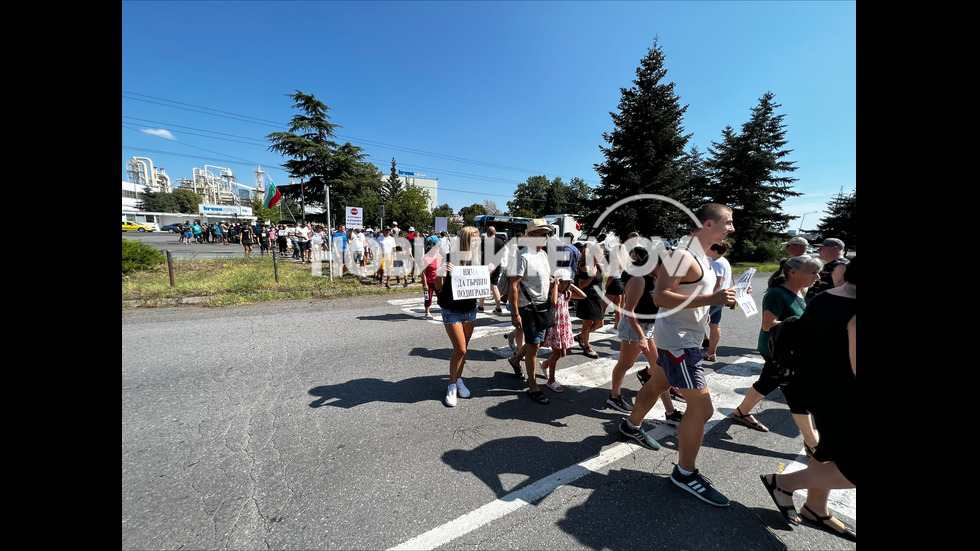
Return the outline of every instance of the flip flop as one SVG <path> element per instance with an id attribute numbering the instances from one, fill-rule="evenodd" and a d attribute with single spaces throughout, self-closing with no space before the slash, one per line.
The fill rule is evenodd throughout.
<path id="1" fill-rule="evenodd" d="M 540 389 L 534 392 L 528 391 L 528 395 L 535 401 L 540 404 L 545 405 L 549 405 L 550 401 L 543 393 Z"/>
<path id="2" fill-rule="evenodd" d="M 815 518 L 811 518 L 802 514 L 799 515 L 802 519 L 816 525 L 826 531 L 840 536 L 851 541 L 856 542 L 856 533 L 844 524 L 844 531 L 839 531 L 836 525 L 830 522 L 832 519 L 842 523 L 839 519 L 835 519 L 832 515 L 824 516 L 818 515 L 804 503 L 803 509 Z"/>
<path id="3" fill-rule="evenodd" d="M 564 388 L 556 381 L 551 382 L 545 385 L 553 391 L 559 393 L 564 392 Z"/>
<path id="4" fill-rule="evenodd" d="M 743 414 L 738 407 L 732 412 L 731 416 L 733 421 L 735 422 L 762 432 L 769 432 L 769 428 L 757 421 L 753 422 L 744 418 L 752 416 L 752 414 Z"/>
<path id="5" fill-rule="evenodd" d="M 766 475 L 760 475 L 760 478 L 775 505 L 784 519 L 791 524 L 800 525 L 799 516 L 793 505 L 781 505 L 776 501 L 775 492 L 778 491 L 791 497 L 794 493 L 779 488 L 776 482 L 776 475 L 772 473 L 772 482 L 767 481 Z"/>
<path id="6" fill-rule="evenodd" d="M 515 365 L 512 361 L 513 357 L 507 360 L 509 364 L 510 364 L 514 371 L 515 376 L 521 379 L 526 379 L 526 376 L 524 374 L 519 362 Z"/>

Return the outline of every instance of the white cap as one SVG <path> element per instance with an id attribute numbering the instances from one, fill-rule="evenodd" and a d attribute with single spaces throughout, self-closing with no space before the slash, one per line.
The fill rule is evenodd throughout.
<path id="1" fill-rule="evenodd" d="M 564 268 L 556 269 L 553 275 L 556 280 L 563 281 L 572 281 L 572 275 L 569 269 Z"/>

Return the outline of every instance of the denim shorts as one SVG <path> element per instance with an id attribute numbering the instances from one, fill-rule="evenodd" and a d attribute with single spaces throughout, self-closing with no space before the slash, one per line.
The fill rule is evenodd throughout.
<path id="1" fill-rule="evenodd" d="M 716 306 L 711 306 L 709 310 L 709 323 L 715 325 L 719 325 L 722 317 L 722 313 L 725 307 L 724 305 L 720 305 Z"/>
<path id="2" fill-rule="evenodd" d="M 540 344 L 544 342 L 546 335 L 547 329 L 538 331 L 535 324 L 535 320 L 532 308 L 529 306 L 524 306 L 518 308 L 521 319 L 522 326 L 525 342 L 531 344 Z"/>
<path id="3" fill-rule="evenodd" d="M 441 312 L 444 325 L 449 325 L 458 323 L 475 322 L 477 317 L 477 309 L 475 308 L 470 311 L 466 311 L 462 312 L 458 311 L 443 309 Z"/>
<path id="4" fill-rule="evenodd" d="M 619 340 L 633 342 L 637 342 L 639 339 L 629 322 L 627 315 L 623 315 L 617 328 Z M 639 324 L 644 333 L 644 338 L 649 340 L 653 338 L 654 324 L 653 322 L 646 322 L 640 321 Z"/>

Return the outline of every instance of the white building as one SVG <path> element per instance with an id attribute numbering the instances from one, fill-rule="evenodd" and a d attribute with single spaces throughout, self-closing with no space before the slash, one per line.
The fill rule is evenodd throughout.
<path id="1" fill-rule="evenodd" d="M 122 181 L 122 220 L 157 226 L 158 231 L 165 225 L 197 220 L 207 223 L 222 221 L 233 223 L 255 223 L 257 217 L 253 213 L 251 207 L 235 205 L 199 204 L 197 213 L 172 213 L 141 211 L 137 207 L 139 197 L 146 189 L 145 185 Z"/>
<path id="2" fill-rule="evenodd" d="M 433 210 L 438 204 L 437 200 L 438 196 L 438 179 L 428 179 L 425 174 L 398 170 L 398 177 L 401 183 L 406 186 L 412 186 L 424 189 L 429 192 L 429 199 L 428 210 Z M 390 181 L 390 173 L 384 176 L 385 181 Z"/>

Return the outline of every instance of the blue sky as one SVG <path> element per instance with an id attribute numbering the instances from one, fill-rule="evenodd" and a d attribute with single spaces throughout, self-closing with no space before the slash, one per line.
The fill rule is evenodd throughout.
<path id="1" fill-rule="evenodd" d="M 687 111 L 682 122 L 692 144 L 705 154 L 727 125 L 739 131 L 762 95 L 771 90 L 787 128 L 789 159 L 797 164 L 795 189 L 805 195 L 785 201 L 783 210 L 813 228 L 834 195 L 856 191 L 856 3 L 839 1 L 795 2 L 566 2 L 442 1 L 164 2 L 122 1 L 122 181 L 131 157 L 147 157 L 175 181 L 207 166 L 231 169 L 240 183 L 253 186 L 258 165 L 278 184 L 289 182 L 282 157 L 268 150 L 267 133 L 286 130 L 289 120 L 299 113 L 288 96 L 298 89 L 329 105 L 338 140 L 362 147 L 372 163 L 388 174 L 393 156 L 399 169 L 439 179 L 438 203 L 458 208 L 491 199 L 503 212 L 518 184 L 535 175 L 581 179 L 596 187 L 600 182 L 593 165 L 604 162 L 602 133 L 614 130 L 610 112 L 617 112 L 622 87 L 631 88 L 637 66 L 659 36 L 668 76 Z"/>

